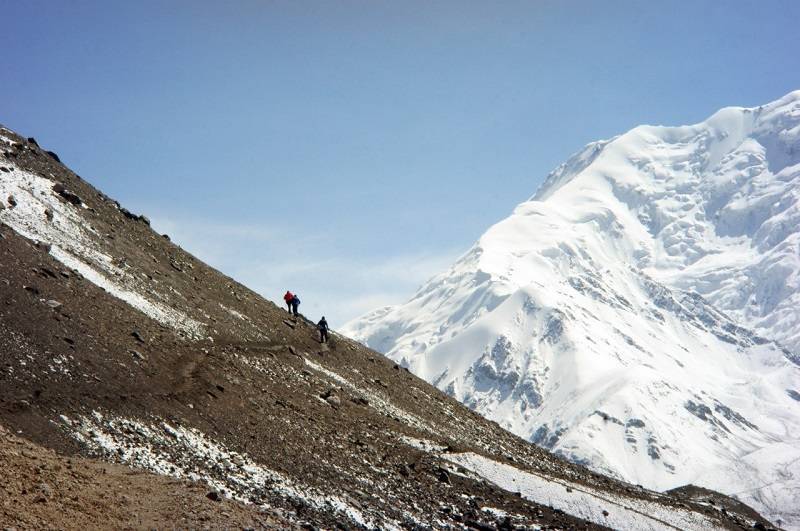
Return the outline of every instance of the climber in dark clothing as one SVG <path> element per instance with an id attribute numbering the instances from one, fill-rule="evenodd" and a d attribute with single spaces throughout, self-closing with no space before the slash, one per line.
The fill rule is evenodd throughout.
<path id="1" fill-rule="evenodd" d="M 323 316 L 319 322 L 317 323 L 317 327 L 320 333 L 320 342 L 325 344 L 328 340 L 328 331 L 329 329 L 328 324 L 324 316 Z"/>
<path id="2" fill-rule="evenodd" d="M 291 302 L 290 300 L 292 312 L 295 318 L 298 316 L 298 307 L 300 303 L 300 301 L 299 297 L 295 294 L 291 300 Z"/>

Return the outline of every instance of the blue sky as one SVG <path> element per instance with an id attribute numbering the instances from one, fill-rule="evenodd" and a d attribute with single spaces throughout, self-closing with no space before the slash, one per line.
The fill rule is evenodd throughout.
<path id="1" fill-rule="evenodd" d="M 130 209 L 151 216 L 154 227 L 216 267 L 277 302 L 286 288 L 296 290 L 304 301 L 300 309 L 313 318 L 324 313 L 335 326 L 373 307 L 405 301 L 427 277 L 444 269 L 491 225 L 532 194 L 548 172 L 587 142 L 616 135 L 642 123 L 673 125 L 698 122 L 725 105 L 756 106 L 800 87 L 800 1 L 609 1 L 445 2 L 161 1 L 113 2 L 0 0 L 4 23 L 0 41 L 0 122 L 57 152 L 71 168 Z"/>

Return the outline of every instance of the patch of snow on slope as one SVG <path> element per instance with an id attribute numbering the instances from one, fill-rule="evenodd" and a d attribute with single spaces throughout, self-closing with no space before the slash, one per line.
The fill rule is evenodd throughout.
<path id="1" fill-rule="evenodd" d="M 190 318 L 181 312 L 162 304 L 153 302 L 139 293 L 129 290 L 117 283 L 68 252 L 53 244 L 49 253 L 67 267 L 78 272 L 85 278 L 114 296 L 122 300 L 151 318 L 165 325 L 185 332 L 191 337 L 197 338 L 202 337 L 202 326 L 196 321 Z"/>
<path id="2" fill-rule="evenodd" d="M 386 398 L 376 393 L 358 386 L 336 373 L 327 369 L 322 366 L 304 358 L 305 364 L 314 370 L 323 374 L 334 381 L 350 390 L 357 396 L 367 399 L 370 405 L 379 411 L 389 416 L 397 419 L 413 427 L 438 436 L 441 432 L 419 417 L 393 404 Z"/>
<path id="3" fill-rule="evenodd" d="M 428 453 L 432 453 L 444 451 L 447 447 L 437 444 L 429 440 L 416 438 L 400 434 L 398 438 L 399 441 L 409 446 Z"/>
<path id="4" fill-rule="evenodd" d="M 243 321 L 248 321 L 249 323 L 250 319 L 247 316 L 239 312 L 220 303 L 219 304 L 220 308 L 221 308 L 227 312 L 231 315 Z"/>
<path id="5" fill-rule="evenodd" d="M 93 243 L 99 236 L 75 210 L 73 206 L 60 199 L 53 189 L 53 181 L 12 166 L 10 173 L 0 172 L 0 200 L 5 208 L 0 210 L 0 221 L 28 239 L 51 245 L 50 255 L 67 267 L 78 271 L 88 280 L 160 323 L 194 338 L 201 338 L 204 334 L 203 325 L 179 311 L 142 294 L 147 289 L 136 278 L 114 265 L 111 257 L 99 251 Z M 16 205 L 4 205 L 8 197 L 13 197 Z M 49 220 L 46 211 L 53 215 Z"/>
<path id="6" fill-rule="evenodd" d="M 229 450 L 196 429 L 188 429 L 159 421 L 154 424 L 146 424 L 136 420 L 106 416 L 95 410 L 91 416 L 71 419 L 63 414 L 59 417 L 74 438 L 104 457 L 159 474 L 205 482 L 223 494 L 242 503 L 259 503 L 265 488 L 283 497 L 299 500 L 319 510 L 336 512 L 362 527 L 375 528 L 381 527 L 370 518 L 338 497 L 311 487 L 301 485 L 285 475 L 262 466 L 245 454 Z"/>
<path id="7" fill-rule="evenodd" d="M 473 453 L 442 454 L 441 457 L 474 473 L 505 490 L 517 493 L 528 500 L 562 510 L 566 513 L 591 522 L 616 529 L 635 529 L 644 531 L 703 530 L 721 529 L 714 521 L 696 513 L 643 500 L 616 496 L 612 493 L 598 491 L 582 485 L 540 476 Z"/>

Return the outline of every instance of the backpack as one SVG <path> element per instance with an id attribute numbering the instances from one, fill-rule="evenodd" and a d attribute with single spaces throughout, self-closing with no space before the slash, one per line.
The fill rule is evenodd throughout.
<path id="1" fill-rule="evenodd" d="M 297 295 L 294 295 L 294 296 L 291 302 L 296 305 L 299 305 L 301 301 Z"/>

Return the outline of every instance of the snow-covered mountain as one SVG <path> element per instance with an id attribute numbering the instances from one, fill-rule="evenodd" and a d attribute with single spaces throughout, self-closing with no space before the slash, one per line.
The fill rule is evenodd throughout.
<path id="1" fill-rule="evenodd" d="M 603 472 L 662 491 L 690 482 L 736 496 L 788 527 L 800 528 L 800 224 L 800 90 L 757 108 L 725 108 L 699 124 L 681 127 L 641 126 L 613 139 L 590 144 L 554 171 L 534 197 L 518 206 L 511 216 L 490 228 L 449 270 L 433 278 L 404 305 L 379 309 L 347 325 L 345 333 L 384 353 L 510 431 Z"/>

